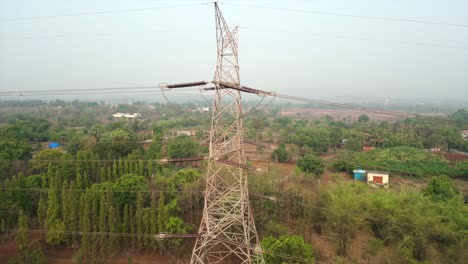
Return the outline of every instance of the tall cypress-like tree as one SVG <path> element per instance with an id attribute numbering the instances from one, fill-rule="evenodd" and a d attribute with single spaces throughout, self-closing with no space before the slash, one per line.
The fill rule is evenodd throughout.
<path id="1" fill-rule="evenodd" d="M 34 206 L 31 202 L 31 200 L 27 192 L 28 191 L 22 190 L 26 188 L 27 188 L 26 183 L 26 179 L 22 171 L 18 174 L 16 188 L 18 188 L 16 200 L 17 204 L 24 210 L 30 211 L 30 209 Z"/>
<path id="2" fill-rule="evenodd" d="M 99 180 L 99 182 L 107 182 L 108 180 L 106 171 L 105 167 L 100 167 Z"/>
<path id="3" fill-rule="evenodd" d="M 52 244 L 59 244 L 65 239 L 62 232 L 65 229 L 63 221 L 60 218 L 60 205 L 59 184 L 60 186 L 59 180 L 59 176 L 52 178 L 49 189 L 48 196 L 48 205 L 46 223 L 46 231 L 47 229 L 46 238 L 46 242 Z"/>
<path id="4" fill-rule="evenodd" d="M 85 214 L 86 196 L 86 192 L 80 192 L 80 197 L 79 201 L 78 212 L 77 227 L 78 231 L 83 232 L 84 232 L 85 226 Z M 84 238 L 83 240 L 84 235 L 81 235 L 81 236 L 82 248 L 83 246 Z"/>
<path id="5" fill-rule="evenodd" d="M 151 177 L 153 173 L 153 161 L 151 160 L 149 160 L 148 163 L 147 167 L 148 167 L 147 171 L 148 169 L 147 174 L 148 178 L 152 178 Z"/>
<path id="6" fill-rule="evenodd" d="M 160 192 L 159 200 L 158 205 L 158 211 L 157 220 L 158 228 L 159 232 L 164 232 L 166 228 L 166 222 L 168 218 L 168 215 L 167 210 L 165 204 L 165 196 L 164 192 Z"/>
<path id="7" fill-rule="evenodd" d="M 118 171 L 117 161 L 116 163 L 115 159 L 112 166 L 112 178 L 110 179 L 114 180 L 118 178 L 119 178 Z"/>
<path id="8" fill-rule="evenodd" d="M 82 178 L 83 180 L 83 188 L 85 189 L 91 186 L 91 182 L 89 174 L 88 170 L 87 172 L 86 170 L 83 174 Z"/>
<path id="9" fill-rule="evenodd" d="M 150 218 L 151 217 L 150 210 L 149 208 L 144 208 L 143 211 L 143 221 L 142 219 L 143 225 L 143 229 L 144 227 L 143 233 L 144 237 L 143 238 L 143 243 L 146 248 L 150 248 L 154 239 L 148 235 L 152 234 L 151 233 L 151 229 Z"/>
<path id="10" fill-rule="evenodd" d="M 124 206 L 123 216 L 123 220 L 122 227 L 123 233 L 129 233 L 130 231 L 130 218 L 129 205 L 126 203 Z M 126 242 L 124 246 L 128 246 L 128 244 Z M 122 241 L 126 241 L 125 239 Z"/>
<path id="11" fill-rule="evenodd" d="M 143 160 L 140 160 L 138 163 L 138 175 L 142 176 L 146 175 L 144 173 L 144 164 Z"/>
<path id="12" fill-rule="evenodd" d="M 133 173 L 133 174 L 135 173 L 134 164 L 133 160 L 129 160 L 128 163 L 128 173 Z"/>
<path id="13" fill-rule="evenodd" d="M 136 224 L 137 229 L 138 241 L 140 244 L 141 245 L 143 241 L 142 240 L 143 235 L 144 231 L 143 215 L 143 211 L 144 203 L 143 195 L 140 191 L 140 193 L 138 193 L 136 205 L 136 212 L 135 216 Z"/>
<path id="14" fill-rule="evenodd" d="M 51 178 L 55 176 L 54 168 L 51 162 L 49 162 L 46 175 L 47 175 L 47 178 L 50 185 L 50 182 Z"/>
<path id="15" fill-rule="evenodd" d="M 106 197 L 108 212 L 108 231 L 112 233 L 114 233 L 118 232 L 118 226 L 120 222 L 119 213 L 118 208 L 114 207 L 113 202 L 113 193 L 111 189 L 109 189 L 106 193 Z M 114 236 L 109 236 L 108 239 L 108 247 L 107 249 L 108 255 L 111 255 L 116 251 L 117 247 L 118 239 Z"/>
<path id="16" fill-rule="evenodd" d="M 124 163 L 122 159 L 120 158 L 119 157 L 118 164 L 118 176 L 117 178 L 121 177 L 124 173 Z"/>
<path id="17" fill-rule="evenodd" d="M 61 195 L 62 207 L 62 216 L 65 229 L 66 231 L 71 230 L 70 222 L 71 220 L 71 200 L 68 182 L 66 179 L 63 184 Z M 66 235 L 65 241 L 71 241 L 71 235 Z"/>
<path id="18" fill-rule="evenodd" d="M 79 214 L 80 208 L 81 196 L 82 192 L 80 192 L 76 191 L 76 186 L 74 181 L 71 181 L 69 187 L 69 197 L 70 201 L 69 206 L 69 210 L 70 212 L 68 221 L 69 229 L 67 230 L 74 231 L 79 231 L 79 219 L 80 215 Z M 78 236 L 75 234 L 72 235 L 72 239 L 71 241 L 73 246 L 77 245 L 78 243 Z"/>
<path id="19" fill-rule="evenodd" d="M 82 233 L 82 247 L 85 251 L 91 248 L 92 244 L 92 238 L 90 234 L 92 230 L 92 223 L 91 225 L 92 217 L 92 204 L 93 196 L 92 194 L 89 190 L 85 192 L 87 193 L 83 193 L 81 200 L 82 202 L 80 207 L 84 208 L 83 209 L 82 212 L 83 212 L 80 217 L 80 230 Z"/>
<path id="20" fill-rule="evenodd" d="M 130 161 L 126 160 L 124 162 L 124 169 L 123 170 L 125 174 L 129 173 L 129 162 Z"/>
<path id="21" fill-rule="evenodd" d="M 92 225 L 91 231 L 94 232 L 99 231 L 99 218 L 100 192 L 94 189 L 90 189 L 90 194 L 92 198 L 91 217 L 91 227 Z"/>
<path id="22" fill-rule="evenodd" d="M 22 251 L 26 250 L 29 242 L 28 241 L 28 227 L 27 218 L 23 210 L 20 210 L 20 212 L 18 220 L 18 233 L 16 237 L 16 241 L 19 247 L 20 251 Z"/>
<path id="23" fill-rule="evenodd" d="M 83 183 L 83 180 L 81 172 L 78 171 L 76 177 L 76 185 L 77 189 L 81 189 L 79 190 L 85 189 L 85 187 Z"/>
<path id="24" fill-rule="evenodd" d="M 101 192 L 99 192 L 100 203 L 99 208 L 99 222 L 98 231 L 102 233 L 106 233 L 108 231 L 107 228 L 108 227 L 107 222 L 107 215 L 109 211 L 108 212 L 106 197 L 105 193 Z M 107 252 L 108 244 L 107 246 L 108 237 L 103 235 L 101 235 L 97 240 L 99 241 L 98 246 L 100 250 L 100 255 L 104 257 L 107 256 Z"/>
<path id="25" fill-rule="evenodd" d="M 130 205 L 129 208 L 129 212 L 130 220 L 129 218 L 130 233 L 135 234 L 136 230 L 136 225 L 135 221 L 134 210 L 132 205 Z M 132 248 L 134 249 L 136 248 L 136 244 L 137 238 L 133 236 L 131 240 L 132 242 Z"/>
<path id="26" fill-rule="evenodd" d="M 37 217 L 41 228 L 45 228 L 45 223 L 47 216 L 48 207 L 46 198 L 42 196 L 40 196 L 37 211 Z"/>
<path id="27" fill-rule="evenodd" d="M 158 201 L 157 200 L 157 194 L 156 192 L 152 192 L 150 206 L 150 224 L 149 222 L 150 230 L 150 234 L 157 234 L 158 232 L 158 220 L 157 215 L 158 217 L 157 205 Z M 152 244 L 152 248 L 155 249 L 157 248 L 157 241 L 153 240 Z"/>
<path id="28" fill-rule="evenodd" d="M 112 172 L 112 170 L 110 166 L 107 166 L 106 175 L 107 182 L 108 181 L 113 181 Z"/>

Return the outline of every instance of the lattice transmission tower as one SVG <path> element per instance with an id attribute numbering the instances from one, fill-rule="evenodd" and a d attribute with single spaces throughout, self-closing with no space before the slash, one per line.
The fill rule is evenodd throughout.
<path id="1" fill-rule="evenodd" d="M 213 82 L 214 86 L 214 92 L 207 175 L 203 214 L 199 230 L 200 237 L 196 240 L 191 259 L 191 264 L 208 263 L 264 263 L 261 249 L 249 201 L 247 174 L 245 173 L 244 152 L 243 121 L 241 103 L 241 90 L 239 74 L 237 33 L 239 28 L 230 29 L 227 24 L 216 2 L 215 2 L 217 49 L 217 64 Z"/>

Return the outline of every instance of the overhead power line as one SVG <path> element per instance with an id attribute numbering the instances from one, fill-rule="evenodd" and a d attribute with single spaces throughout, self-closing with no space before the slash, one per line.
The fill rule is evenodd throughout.
<path id="1" fill-rule="evenodd" d="M 175 193 L 196 194 L 201 194 L 205 191 L 182 190 L 184 191 L 176 190 L 163 189 L 153 190 L 142 190 L 128 189 L 124 190 L 114 189 L 72 189 L 66 188 L 68 189 L 40 188 L 24 188 L 4 187 L 0 187 L 0 190 L 6 191 L 29 192 L 41 192 L 46 193 L 50 191 L 57 191 L 62 192 L 60 191 L 80 192 L 101 193 L 105 193 L 109 192 L 116 193 L 141 193 L 143 194 L 148 193 L 152 194 L 153 193 Z"/>
<path id="2" fill-rule="evenodd" d="M 354 105 L 333 102 L 329 101 L 313 99 L 282 94 L 254 89 L 246 86 L 236 87 L 230 85 L 224 84 L 227 88 L 236 89 L 249 93 L 265 96 L 271 96 L 284 99 L 318 104 L 332 106 L 340 108 L 360 110 L 370 112 L 406 118 L 415 116 L 411 114 L 386 110 L 382 110 Z M 0 91 L 0 96 L 5 96 L 32 94 L 54 94 L 59 93 L 63 94 L 74 93 L 87 93 L 85 94 L 93 93 L 115 91 L 137 92 L 160 91 L 159 89 L 162 85 L 154 86 L 150 85 L 150 86 L 117 87 L 92 88 L 74 89 L 43 90 L 10 91 Z M 214 88 L 200 88 L 206 91 L 214 90 Z M 192 83 L 184 83 L 184 88 L 191 87 L 187 85 Z M 182 91 L 178 89 L 168 89 L 172 91 Z M 196 86 L 200 86 L 200 82 L 195 82 Z M 163 87 L 168 87 L 168 84 L 164 84 Z M 189 89 L 184 89 L 184 91 L 191 90 Z M 201 89 L 192 89 L 198 91 Z"/>
<path id="3" fill-rule="evenodd" d="M 67 89 L 57 89 L 35 90 L 12 91 L 0 91 L 0 95 L 6 95 L 10 94 L 17 95 L 29 94 L 44 93 L 67 93 L 80 92 L 91 93 L 99 91 L 126 91 L 126 90 L 130 91 L 137 90 L 154 89 L 158 88 L 159 90 L 159 86 L 154 85 L 151 85 L 147 86 L 135 86 L 113 87 L 90 88 Z"/>
<path id="4" fill-rule="evenodd" d="M 409 19 L 389 17 L 370 16 L 349 14 L 334 12 L 318 11 L 299 9 L 288 8 L 282 7 L 277 7 L 258 5 L 245 4 L 233 3 L 228 3 L 228 4 L 253 8 L 258 8 L 276 10 L 292 12 L 322 15 L 343 17 L 347 17 L 359 19 L 365 19 L 386 21 L 397 22 L 415 23 L 422 24 L 434 25 L 449 26 L 457 27 L 468 28 L 468 24 L 462 24 L 442 22 L 414 19 Z"/>
<path id="5" fill-rule="evenodd" d="M 74 163 L 100 162 L 120 162 L 118 161 L 127 162 L 125 161 L 132 162 L 150 162 L 150 161 L 158 163 L 179 162 L 191 162 L 200 161 L 205 159 L 205 157 L 191 157 L 189 158 L 173 158 L 151 159 L 134 159 L 130 160 L 126 159 L 88 159 L 90 160 L 82 159 L 84 160 L 76 159 L 56 159 L 38 160 L 34 160 L 34 162 L 39 163 L 39 162 L 56 163 L 65 163 L 69 162 Z M 0 161 L 6 161 L 10 162 L 17 161 L 29 161 L 31 160 L 9 159 L 0 159 Z"/>
<path id="6" fill-rule="evenodd" d="M 101 88 L 79 89 L 70 89 L 62 90 L 64 89 L 50 90 L 38 90 L 16 91 L 0 91 L 0 96 L 14 97 L 21 96 L 28 96 L 51 95 L 57 95 L 80 94 L 106 94 L 113 91 L 117 91 L 121 94 L 134 93 L 160 93 L 159 86 L 135 86 L 131 87 L 127 87 L 105 88 Z M 200 89 L 186 89 L 184 90 L 178 90 L 178 92 L 198 92 Z"/>
<path id="7" fill-rule="evenodd" d="M 126 9 L 110 10 L 96 11 L 84 12 L 80 12 L 64 14 L 53 15 L 39 16 L 21 17 L 13 18 L 4 18 L 0 19 L 0 22 L 17 21 L 35 20 L 48 19 L 53 19 L 63 17 L 72 17 L 85 16 L 94 15 L 113 14 L 128 13 L 135 12 L 139 12 L 153 10 L 157 10 L 171 8 L 190 7 L 202 5 L 206 3 L 195 3 L 193 4 L 180 4 L 176 5 L 158 6 L 139 8 Z"/>
<path id="8" fill-rule="evenodd" d="M 384 39 L 376 38 L 354 35 L 344 35 L 312 32 L 308 32 L 305 30 L 301 32 L 297 31 L 292 31 L 287 29 L 275 28 L 268 28 L 246 27 L 247 30 L 251 30 L 261 32 L 282 32 L 290 34 L 305 34 L 310 37 L 322 39 L 339 39 L 370 42 L 396 45 L 401 46 L 415 46 L 448 49 L 468 51 L 468 44 L 464 43 L 456 43 L 456 45 L 450 44 L 439 43 L 429 42 L 420 42 L 403 40 L 391 39 Z"/>
<path id="9" fill-rule="evenodd" d="M 354 105 L 339 103 L 332 102 L 320 100 L 306 98 L 294 96 L 285 95 L 279 94 L 275 94 L 276 97 L 285 99 L 305 102 L 309 103 L 313 103 L 332 106 L 341 108 L 359 110 L 375 113 L 393 116 L 406 118 L 415 117 L 414 115 L 405 113 L 385 110 L 381 110 L 372 108 L 358 106 Z"/>
<path id="10" fill-rule="evenodd" d="M 282 32 L 290 34 L 299 34 L 303 35 L 306 31 L 307 36 L 310 36 L 314 38 L 325 39 L 348 39 L 358 41 L 362 41 L 397 45 L 402 46 L 420 46 L 434 48 L 451 49 L 455 49 L 467 51 L 468 49 L 466 43 L 456 43 L 456 45 L 440 43 L 426 42 L 419 42 L 403 40 L 385 39 L 374 38 L 362 36 L 344 35 L 313 32 L 309 32 L 305 29 L 301 31 L 292 31 L 287 29 L 275 28 L 261 28 L 246 26 L 248 27 L 242 27 L 248 30 L 252 30 L 265 33 L 278 32 Z M 19 36 L 5 36 L 3 40 L 8 41 L 22 40 L 54 38 L 85 38 L 108 37 L 117 37 L 133 35 L 145 35 L 145 37 L 153 37 L 155 33 L 172 33 L 187 32 L 202 31 L 206 30 L 197 28 L 195 29 L 159 29 L 137 32 L 108 32 L 84 34 L 70 33 L 47 35 Z"/>
<path id="11" fill-rule="evenodd" d="M 190 239 L 197 238 L 201 236 L 200 234 L 168 234 L 164 233 L 154 234 L 140 234 L 124 232 L 118 232 L 84 231 L 61 230 L 45 229 L 27 229 L 27 232 L 31 233 L 42 234 L 50 234 L 57 233 L 55 234 L 76 235 L 103 236 L 116 237 L 125 237 L 129 238 L 138 237 L 154 238 L 155 240 L 174 239 Z M 302 263 L 308 263 L 308 261 L 304 258 L 269 250 L 262 249 L 263 252 L 290 260 L 299 261 Z M 241 243 L 226 239 L 222 239 L 225 243 L 234 244 L 242 247 L 254 249 L 259 245 L 254 245 Z M 0 231 L 5 232 L 18 232 L 21 231 L 17 228 L 0 228 Z"/>

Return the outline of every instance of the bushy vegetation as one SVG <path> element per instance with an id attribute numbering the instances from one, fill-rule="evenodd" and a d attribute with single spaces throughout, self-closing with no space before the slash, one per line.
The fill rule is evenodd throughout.
<path id="1" fill-rule="evenodd" d="M 417 176 L 423 177 L 444 175 L 461 178 L 465 178 L 468 176 L 467 171 L 467 161 L 457 162 L 450 164 L 443 156 L 431 153 L 425 150 L 422 150 L 410 147 L 394 147 L 396 148 L 378 149 L 358 154 L 356 156 L 352 161 L 352 165 L 358 165 L 369 170 L 375 169 L 378 170 L 383 170 L 400 175 Z M 340 165 L 339 163 L 334 165 L 339 169 Z M 347 165 L 351 165 L 349 162 Z"/>
<path id="2" fill-rule="evenodd" d="M 376 189 L 360 183 L 338 183 L 315 189 L 306 196 L 298 196 L 294 199 L 284 193 L 270 194 L 287 201 L 287 205 L 270 208 L 267 202 L 261 202 L 268 208 L 256 213 L 257 224 L 263 226 L 265 220 L 266 230 L 279 238 L 267 238 L 270 244 L 277 243 L 281 245 L 279 237 L 295 232 L 300 232 L 313 236 L 325 236 L 329 238 L 337 256 L 341 256 L 349 259 L 353 255 L 349 247 L 359 238 L 361 250 L 368 260 L 373 263 L 383 261 L 387 263 L 415 263 L 427 261 L 435 263 L 454 263 L 461 262 L 467 239 L 466 233 L 468 229 L 468 208 L 462 201 L 460 195 L 454 193 L 452 189 L 444 184 L 431 184 L 423 194 L 413 190 L 396 191 L 381 189 Z M 362 246 L 363 236 L 367 242 L 367 246 Z M 297 203 L 296 200 L 303 200 L 305 203 Z M 293 263 L 284 260 L 283 263 Z M 295 256 L 304 256 L 299 253 Z"/>
<path id="3" fill-rule="evenodd" d="M 263 248 L 265 261 L 266 263 L 277 264 L 289 263 L 293 264 L 306 263 L 314 263 L 314 253 L 311 245 L 304 242 L 303 238 L 299 236 L 282 236 L 279 238 L 275 238 L 271 236 L 267 236 L 262 239 L 261 244 Z"/>

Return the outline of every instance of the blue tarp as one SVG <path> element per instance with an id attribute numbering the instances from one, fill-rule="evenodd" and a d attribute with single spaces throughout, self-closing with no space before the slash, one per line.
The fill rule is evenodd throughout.
<path id="1" fill-rule="evenodd" d="M 51 149 L 57 148 L 60 147 L 60 144 L 56 142 L 51 142 L 50 144 L 49 142 L 48 148 Z"/>

